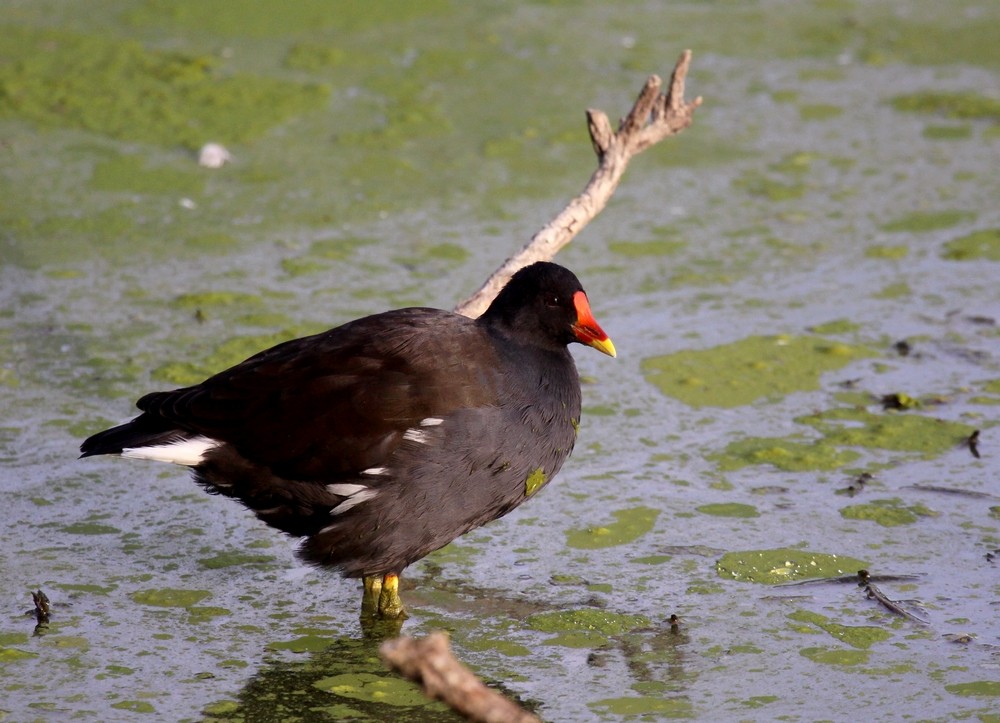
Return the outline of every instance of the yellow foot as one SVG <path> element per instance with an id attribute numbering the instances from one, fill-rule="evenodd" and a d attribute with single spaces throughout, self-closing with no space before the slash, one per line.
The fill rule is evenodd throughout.
<path id="1" fill-rule="evenodd" d="M 404 618 L 406 614 L 398 592 L 399 579 L 398 575 L 390 573 L 383 576 L 375 575 L 363 577 L 364 589 L 361 614 L 362 618 L 387 619 L 391 620 Z"/>
<path id="2" fill-rule="evenodd" d="M 378 601 L 378 613 L 380 617 L 387 619 L 392 619 L 405 617 L 405 611 L 398 592 L 399 584 L 399 579 L 396 574 L 388 573 L 383 578 Z"/>

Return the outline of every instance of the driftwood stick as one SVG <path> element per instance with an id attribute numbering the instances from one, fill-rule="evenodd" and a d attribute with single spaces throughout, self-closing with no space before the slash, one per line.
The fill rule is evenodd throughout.
<path id="1" fill-rule="evenodd" d="M 426 695 L 444 702 L 469 720 L 484 723 L 540 723 L 539 719 L 499 693 L 487 687 L 467 668 L 458 661 L 451 652 L 447 635 L 440 632 L 435 632 L 420 640 L 406 636 L 387 641 L 381 645 L 379 652 L 383 660 L 394 670 L 422 687 Z"/>
<path id="2" fill-rule="evenodd" d="M 631 110 L 620 123 L 617 132 L 612 131 L 610 122 L 603 112 L 593 109 L 586 111 L 592 145 L 599 161 L 598 166 L 583 191 L 568 203 L 565 209 L 533 236 L 529 243 L 505 261 L 474 294 L 454 308 L 456 312 L 471 317 L 479 316 L 516 271 L 533 262 L 552 259 L 558 251 L 570 242 L 604 208 L 616 189 L 632 157 L 664 139 L 682 131 L 692 123 L 694 112 L 703 102 L 700 96 L 691 101 L 684 101 L 685 81 L 692 55 L 690 50 L 684 50 L 675 67 L 667 93 L 661 93 L 661 79 L 654 75 L 649 77 Z"/>

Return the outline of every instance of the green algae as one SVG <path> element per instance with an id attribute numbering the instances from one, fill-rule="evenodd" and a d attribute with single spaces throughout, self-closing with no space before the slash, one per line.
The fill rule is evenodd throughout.
<path id="1" fill-rule="evenodd" d="M 808 647 L 800 650 L 800 655 L 820 664 L 842 666 L 850 666 L 864 664 L 870 659 L 871 651 L 854 649 L 831 649 L 819 647 Z"/>
<path id="2" fill-rule="evenodd" d="M 725 553 L 716 563 L 716 570 L 719 576 L 728 579 L 766 584 L 778 584 L 803 579 L 836 577 L 856 572 L 869 566 L 867 562 L 848 557 L 788 548 L 765 550 L 755 550 Z"/>
<path id="3" fill-rule="evenodd" d="M 909 253 L 909 247 L 901 245 L 874 245 L 869 247 L 865 251 L 865 257 L 876 259 L 900 260 L 906 257 Z"/>
<path id="4" fill-rule="evenodd" d="M 1000 101 L 974 92 L 922 92 L 896 96 L 890 100 L 893 108 L 900 111 L 932 114 L 961 119 L 987 119 L 1000 124 Z"/>
<path id="5" fill-rule="evenodd" d="M 945 245 L 941 255 L 944 259 L 957 261 L 980 260 L 1000 261 L 1000 228 L 977 231 L 949 241 Z"/>
<path id="6" fill-rule="evenodd" d="M 843 108 L 830 104 L 807 104 L 799 107 L 799 112 L 800 118 L 804 121 L 820 121 L 827 120 L 839 117 L 843 114 Z"/>
<path id="7" fill-rule="evenodd" d="M 641 365 L 645 378 L 663 393 L 695 407 L 709 406 L 734 407 L 749 404 L 759 399 L 781 397 L 793 392 L 819 389 L 821 374 L 837 370 L 858 359 L 876 356 L 876 351 L 862 346 L 850 345 L 813 336 L 754 336 L 729 344 L 705 350 L 686 350 L 669 355 L 645 358 Z"/>
<path id="8" fill-rule="evenodd" d="M 624 634 L 635 629 L 649 626 L 650 622 L 644 615 L 619 614 L 597 609 L 578 609 L 574 610 L 540 613 L 529 616 L 526 622 L 529 628 L 542 633 L 597 633 L 603 636 Z"/>
<path id="9" fill-rule="evenodd" d="M 933 212 L 914 212 L 885 223 L 880 227 L 885 232 L 897 232 L 920 233 L 950 228 L 957 225 L 975 219 L 975 214 L 969 212 L 957 210 L 942 210 Z"/>
<path id="10" fill-rule="evenodd" d="M 921 504 L 906 505 L 899 498 L 873 500 L 868 503 L 847 506 L 840 510 L 841 517 L 848 519 L 873 521 L 884 527 L 891 527 L 916 523 L 920 517 L 937 516 L 937 513 Z"/>
<path id="11" fill-rule="evenodd" d="M 25 651 L 17 648 L 0 646 L 0 663 L 11 662 L 38 657 L 38 653 L 31 651 Z"/>
<path id="12" fill-rule="evenodd" d="M 67 525 L 60 528 L 62 532 L 69 534 L 82 535 L 93 535 L 116 534 L 121 533 L 120 529 L 107 525 L 90 522 L 80 522 Z"/>
<path id="13" fill-rule="evenodd" d="M 609 716 L 649 719 L 691 718 L 695 716 L 695 708 L 691 701 L 683 697 L 673 698 L 666 698 L 658 696 L 623 696 L 615 698 L 606 698 L 589 703 L 588 707 L 599 715 Z"/>
<path id="14" fill-rule="evenodd" d="M 973 134 L 973 130 L 971 126 L 964 125 L 960 126 L 949 125 L 945 126 L 934 125 L 925 127 L 922 133 L 922 137 L 932 140 L 963 140 L 971 138 Z"/>
<path id="15" fill-rule="evenodd" d="M 886 285 L 872 295 L 872 298 L 879 299 L 893 299 L 902 298 L 912 295 L 912 290 L 909 284 L 905 281 L 901 281 Z"/>
<path id="16" fill-rule="evenodd" d="M 703 514 L 720 517 L 751 518 L 755 518 L 761 515 L 755 506 L 737 503 L 718 503 L 698 506 L 696 510 Z"/>
<path id="17" fill-rule="evenodd" d="M 56 584 L 55 587 L 66 592 L 72 593 L 76 592 L 81 593 L 107 595 L 114 591 L 119 587 L 115 584 L 104 586 L 93 584 L 64 584 Z"/>
<path id="18" fill-rule="evenodd" d="M 189 608 L 196 605 L 201 601 L 211 596 L 211 592 L 204 590 L 191 590 L 164 588 L 162 589 L 150 589 L 133 592 L 129 596 L 132 600 L 140 604 L 161 607 L 174 607 Z"/>
<path id="19" fill-rule="evenodd" d="M 438 244 L 432 245 L 424 250 L 425 255 L 430 258 L 456 262 L 463 262 L 469 258 L 469 251 L 465 248 L 456 244 L 444 242 Z"/>
<path id="20" fill-rule="evenodd" d="M 833 334 L 848 334 L 858 331 L 861 327 L 861 325 L 848 319 L 841 318 L 828 322 L 810 327 L 810 331 L 816 334 L 824 335 Z"/>
<path id="21" fill-rule="evenodd" d="M 232 614 L 229 609 L 215 606 L 192 606 L 187 608 L 188 612 L 188 622 L 194 624 L 198 624 L 212 621 L 216 618 L 228 616 Z"/>
<path id="22" fill-rule="evenodd" d="M 109 191 L 120 191 L 132 193 L 173 193 L 200 194 L 204 187 L 204 176 L 193 171 L 175 169 L 167 166 L 149 167 L 145 159 L 137 155 L 122 155 L 99 162 L 95 165 L 89 184 L 94 190 Z"/>
<path id="23" fill-rule="evenodd" d="M 567 535 L 567 546 L 578 549 L 599 549 L 631 543 L 652 530 L 661 511 L 645 506 L 630 508 L 611 512 L 616 521 L 605 526 L 568 530 Z"/>
<path id="24" fill-rule="evenodd" d="M 451 8 L 449 4 L 439 0 L 428 0 L 424 2 L 339 3 L 334 12 L 327 0 L 300 0 L 292 4 L 277 0 L 257 0 L 252 11 L 224 0 L 148 0 L 127 11 L 126 18 L 132 25 L 165 28 L 182 31 L 245 38 L 268 38 L 284 35 L 295 35 L 325 28 L 334 28 L 349 34 L 393 23 L 400 23 L 426 17 L 433 17 Z"/>
<path id="25" fill-rule="evenodd" d="M 646 241 L 616 241 L 608 243 L 608 249 L 613 253 L 626 257 L 633 258 L 651 256 L 664 256 L 676 254 L 687 246 L 686 242 L 677 240 L 658 239 Z"/>
<path id="26" fill-rule="evenodd" d="M 861 455 L 853 450 L 840 448 L 821 440 L 807 443 L 794 441 L 780 437 L 747 437 L 729 443 L 724 450 L 707 455 L 707 458 L 715 462 L 721 471 L 728 472 L 742 468 L 752 464 L 768 464 L 787 472 L 828 471 L 837 469 L 857 460 Z"/>
<path id="27" fill-rule="evenodd" d="M 365 237 L 345 237 L 347 238 L 325 239 L 314 242 L 310 247 L 308 254 L 314 257 L 329 260 L 346 260 L 352 257 L 358 249 L 371 244 L 378 243 L 377 239 Z"/>
<path id="28" fill-rule="evenodd" d="M 40 124 L 81 128 L 124 140 L 198 148 L 210 139 L 225 139 L 227 143 L 241 143 L 255 138 L 291 116 L 319 108 L 329 91 L 317 85 L 304 85 L 283 80 L 220 72 L 215 58 L 149 50 L 137 42 L 98 35 L 79 35 L 58 31 L 6 26 L 0 28 L 0 54 L 8 61 L 0 66 L 0 118 L 23 118 Z"/>
<path id="29" fill-rule="evenodd" d="M 1000 696 L 1000 681 L 992 680 L 983 680 L 945 685 L 945 690 L 952 694 L 960 696 L 985 697 L 996 697 Z"/>
<path id="30" fill-rule="evenodd" d="M 959 422 L 948 421 L 910 412 L 873 413 L 863 408 L 853 407 L 839 407 L 812 415 L 796 418 L 795 422 L 811 426 L 822 432 L 825 444 L 918 453 L 927 458 L 938 456 L 954 448 L 968 438 L 975 428 Z"/>
<path id="31" fill-rule="evenodd" d="M 790 620 L 814 626 L 827 633 L 839 641 L 858 649 L 869 649 L 872 645 L 892 638 L 892 633 L 882 628 L 871 626 L 848 626 L 836 623 L 821 614 L 810 611 L 800 610 L 787 615 Z"/>
<path id="32" fill-rule="evenodd" d="M 434 710 L 445 710 L 444 706 L 427 698 L 415 684 L 398 678 L 373 673 L 359 672 L 357 673 L 345 673 L 322 678 L 313 683 L 314 687 L 341 697 L 355 700 L 381 703 L 395 707 L 422 707 Z"/>
<path id="33" fill-rule="evenodd" d="M 500 637 L 490 635 L 475 639 L 471 638 L 464 641 L 463 647 L 471 651 L 482 652 L 493 652 L 510 657 L 525 657 L 533 655 L 534 651 L 527 646 L 513 641 L 504 639 Z"/>
<path id="34" fill-rule="evenodd" d="M 183 309 L 199 309 L 223 306 L 258 307 L 264 302 L 260 295 L 242 292 L 224 291 L 207 291 L 205 292 L 191 292 L 178 295 L 171 303 L 174 308 Z"/>
<path id="35" fill-rule="evenodd" d="M 205 569 L 220 569 L 228 567 L 247 565 L 264 565 L 274 562 L 275 557 L 264 555 L 256 555 L 234 552 L 224 552 L 208 558 L 203 558 L 198 560 L 198 565 Z"/>
<path id="36" fill-rule="evenodd" d="M 268 643 L 266 646 L 268 650 L 283 650 L 295 653 L 320 652 L 330 647 L 334 640 L 334 638 L 328 635 L 309 634 L 300 636 L 294 639 L 285 641 Z"/>
<path id="37" fill-rule="evenodd" d="M 134 713 L 156 713 L 155 707 L 147 701 L 127 700 L 123 700 L 110 705 L 112 709 L 128 711 Z"/>
<path id="38" fill-rule="evenodd" d="M 804 195 L 807 188 L 806 184 L 799 182 L 789 182 L 778 180 L 754 170 L 749 170 L 732 183 L 735 187 L 745 191 L 752 196 L 761 197 L 769 201 L 779 202 L 799 199 Z"/>

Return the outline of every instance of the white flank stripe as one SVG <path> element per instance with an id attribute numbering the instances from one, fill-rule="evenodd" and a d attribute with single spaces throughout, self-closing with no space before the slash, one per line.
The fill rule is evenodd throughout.
<path id="1" fill-rule="evenodd" d="M 330 484 L 326 486 L 327 491 L 331 494 L 340 496 L 349 497 L 367 489 L 365 485 L 346 483 L 342 483 L 338 484 Z"/>
<path id="2" fill-rule="evenodd" d="M 362 474 L 367 475 L 376 476 L 385 475 L 389 472 L 388 468 L 384 467 L 372 467 L 362 471 Z"/>
<path id="3" fill-rule="evenodd" d="M 426 444 L 428 440 L 427 433 L 415 428 L 410 428 L 404 433 L 403 438 L 405 440 L 411 441 L 422 444 Z"/>
<path id="4" fill-rule="evenodd" d="M 198 436 L 169 444 L 130 448 L 124 448 L 120 456 L 128 458 L 154 460 L 192 467 L 198 465 L 203 461 L 205 453 L 217 446 L 221 443 L 205 436 Z"/>
<path id="5" fill-rule="evenodd" d="M 432 426 L 436 426 L 441 424 L 445 421 L 441 418 L 430 417 L 423 419 L 419 424 L 424 427 Z"/>
<path id="6" fill-rule="evenodd" d="M 330 515 L 335 516 L 343 513 L 357 505 L 376 496 L 377 491 L 366 488 L 365 489 L 352 495 L 335 507 L 330 510 Z"/>

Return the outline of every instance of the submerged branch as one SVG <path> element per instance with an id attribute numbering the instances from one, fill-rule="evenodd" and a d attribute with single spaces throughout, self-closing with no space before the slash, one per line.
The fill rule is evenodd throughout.
<path id="1" fill-rule="evenodd" d="M 499 693 L 487 687 L 467 668 L 458 661 L 451 652 L 447 636 L 441 632 L 435 632 L 420 640 L 406 636 L 390 640 L 382 644 L 379 651 L 381 657 L 391 668 L 421 686 L 426 695 L 444 702 L 468 719 L 485 723 L 539 723 L 539 719 Z"/>

